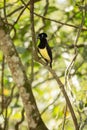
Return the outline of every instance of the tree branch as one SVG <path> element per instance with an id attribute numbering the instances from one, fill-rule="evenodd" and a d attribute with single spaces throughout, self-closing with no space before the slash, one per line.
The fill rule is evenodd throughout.
<path id="1" fill-rule="evenodd" d="M 16 83 L 19 90 L 19 93 L 22 99 L 24 107 L 26 114 L 27 119 L 29 128 L 29 130 L 48 130 L 44 123 L 43 122 L 41 118 L 40 114 L 36 105 L 35 99 L 32 92 L 31 85 L 27 77 L 23 66 L 16 50 L 14 44 L 13 44 L 11 39 L 8 34 L 6 34 L 4 30 L 3 31 L 2 26 L 0 26 L 0 48 L 3 52 L 5 56 L 7 62 L 11 71 L 13 78 L 14 82 Z M 0 25 L 4 25 L 3 24 L 1 20 L 0 18 Z"/>
<path id="2" fill-rule="evenodd" d="M 77 119 L 72 106 L 69 98 L 63 84 L 60 80 L 55 71 L 48 66 L 46 66 L 45 62 L 44 62 L 40 59 L 34 59 L 46 67 L 46 69 L 48 69 L 52 75 L 54 79 L 55 79 L 59 86 L 59 87 L 61 90 L 63 94 L 66 101 L 67 105 L 69 109 L 74 123 L 75 129 L 75 130 L 79 130 L 79 128 L 78 124 Z"/>

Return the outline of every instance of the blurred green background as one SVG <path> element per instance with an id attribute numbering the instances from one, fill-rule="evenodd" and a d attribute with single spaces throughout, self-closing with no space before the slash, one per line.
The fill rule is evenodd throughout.
<path id="1" fill-rule="evenodd" d="M 34 3 L 34 13 L 41 15 L 34 15 L 34 25 L 36 36 L 40 33 L 43 32 L 47 33 L 48 37 L 48 42 L 52 49 L 53 57 L 53 68 L 64 85 L 67 77 L 67 85 L 65 86 L 71 102 L 79 123 L 82 130 L 87 130 L 87 21 L 86 4 L 86 0 L 45 0 L 39 1 Z M 25 68 L 27 76 L 32 83 L 32 88 L 37 104 L 38 108 L 45 123 L 50 130 L 62 130 L 62 127 L 64 119 L 64 113 L 66 106 L 65 99 L 61 92 L 58 85 L 54 79 L 49 73 L 44 66 L 34 61 L 33 56 L 32 49 L 31 28 L 30 13 L 27 7 L 17 22 L 17 20 L 24 6 L 21 0 L 6 0 L 6 11 L 8 23 L 14 26 L 15 30 L 13 29 L 11 30 L 10 35 L 18 52 L 22 62 Z M 0 52 L 0 92 L 0 127 L 2 128 L 5 124 L 4 118 L 6 117 L 8 121 L 7 120 L 8 125 L 7 129 L 12 130 L 16 129 L 16 124 L 21 120 L 21 116 L 23 105 L 19 95 L 18 90 L 12 78 L 9 68 L 3 55 L 1 51 Z M 71 115 L 68 109 L 67 109 L 66 113 L 65 130 L 74 130 L 74 126 Z M 83 26 L 76 45 L 77 52 L 77 56 L 70 70 L 66 71 L 68 67 L 71 63 L 75 54 L 75 48 L 74 46 L 77 38 L 78 28 L 81 23 L 83 19 Z M 27 130 L 27 122 L 25 117 L 20 125 L 19 130 Z M 3 12 L 4 8 L 4 4 L 3 0 L 0 0 L 0 14 L 3 19 L 5 14 Z M 4 74 L 2 79 L 2 69 Z M 28 0 L 23 1 L 27 4 Z M 2 101 L 2 92 L 3 94 L 3 104 Z M 3 90 L 2 87 L 2 82 L 3 84 Z M 44 18 L 40 16 L 45 16 Z M 38 45 L 37 37 L 36 39 Z M 3 112 L 1 111 L 3 107 Z M 3 68 L 4 63 L 4 70 Z"/>

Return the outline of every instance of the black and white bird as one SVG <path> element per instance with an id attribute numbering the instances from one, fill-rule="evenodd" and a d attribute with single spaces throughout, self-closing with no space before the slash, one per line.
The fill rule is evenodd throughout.
<path id="1" fill-rule="evenodd" d="M 50 64 L 51 69 L 52 67 L 52 52 L 50 47 L 48 43 L 46 37 L 47 39 L 47 34 L 45 33 L 40 33 L 38 36 L 38 37 L 40 40 L 38 47 L 38 50 L 43 59 L 48 63 L 46 64 Z"/>

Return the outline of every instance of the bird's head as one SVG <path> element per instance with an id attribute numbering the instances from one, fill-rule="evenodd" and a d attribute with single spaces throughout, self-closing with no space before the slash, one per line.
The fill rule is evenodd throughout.
<path id="1" fill-rule="evenodd" d="M 38 35 L 38 39 L 43 39 L 47 37 L 47 34 L 45 33 L 41 33 Z"/>

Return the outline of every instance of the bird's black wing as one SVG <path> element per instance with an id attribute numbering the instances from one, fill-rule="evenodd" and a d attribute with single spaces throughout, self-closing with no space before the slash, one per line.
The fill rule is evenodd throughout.
<path id="1" fill-rule="evenodd" d="M 47 43 L 46 47 L 48 51 L 48 53 L 50 57 L 50 58 L 52 62 L 52 53 L 51 49 Z"/>
<path id="2" fill-rule="evenodd" d="M 45 49 L 46 48 L 48 55 L 50 59 L 50 66 L 52 69 L 52 52 L 50 46 L 49 47 L 48 43 L 46 39 L 42 39 L 40 42 L 40 44 L 38 46 L 39 49 Z M 39 50 L 40 55 L 48 62 L 49 62 L 40 52 Z"/>
<path id="3" fill-rule="evenodd" d="M 51 59 L 50 66 L 52 69 L 52 53 L 51 49 L 47 43 L 46 46 L 50 59 Z"/>

